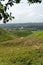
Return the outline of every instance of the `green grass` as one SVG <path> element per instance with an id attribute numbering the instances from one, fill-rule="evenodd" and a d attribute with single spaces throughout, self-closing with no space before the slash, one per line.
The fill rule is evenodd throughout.
<path id="1" fill-rule="evenodd" d="M 21 47 L 23 46 L 5 46 L 7 47 L 1 46 L 0 49 L 0 65 L 41 65 L 42 64 L 43 65 L 43 45 L 41 45 L 37 46 L 40 48 L 38 49 L 33 46 L 27 46 Z M 39 46 L 40 46 L 41 47 L 39 47 Z"/>
<path id="2" fill-rule="evenodd" d="M 0 42 L 11 40 L 13 40 L 17 38 L 24 37 L 28 36 L 29 35 L 33 33 L 29 30 L 11 30 L 11 31 L 3 29 L 4 28 L 0 28 Z"/>
<path id="3" fill-rule="evenodd" d="M 9 31 L 2 29 L 4 28 L 0 28 L 0 42 L 10 40 L 14 39 L 15 37 L 8 32 Z"/>
<path id="4" fill-rule="evenodd" d="M 30 34 L 30 37 L 43 37 L 43 31 L 38 31 L 34 32 L 31 36 Z"/>
<path id="5" fill-rule="evenodd" d="M 9 32 L 17 36 L 18 37 L 25 37 L 33 33 L 31 32 L 33 31 L 27 30 L 23 30 L 25 29 L 19 30 L 20 29 L 16 30 L 12 30 Z"/>
<path id="6" fill-rule="evenodd" d="M 24 33 L 23 33 L 25 37 L 23 39 L 20 38 L 21 37 L 21 34 L 19 34 L 20 36 L 18 36 L 18 38 L 14 40 L 10 40 L 10 41 L 5 41 L 5 36 L 6 36 L 6 38 L 7 38 L 7 36 L 9 37 L 9 35 L 12 37 L 12 35 L 9 34 L 8 36 L 8 33 L 9 33 L 8 31 L 2 29 L 0 29 L 2 33 L 1 34 L 0 36 L 2 36 L 3 37 L 3 41 L 5 41 L 5 42 L 0 42 L 0 65 L 43 65 L 43 31 L 38 31 L 28 36 L 25 36 L 24 32 L 25 33 L 24 30 L 23 30 Z M 22 33 L 22 30 L 20 30 L 20 33 Z M 5 34 L 6 32 L 7 34 Z M 3 34 L 5 35 L 3 36 Z M 15 36 L 18 35 L 17 34 Z M 3 33 L 2 30 L 3 30 Z M 16 31 L 15 32 L 16 33 Z M 7 40 L 9 40 L 7 39 Z M 26 34 L 27 35 L 27 34 Z M 7 35 L 7 36 L 6 35 Z M 1 39 L 0 40 L 1 40 Z"/>

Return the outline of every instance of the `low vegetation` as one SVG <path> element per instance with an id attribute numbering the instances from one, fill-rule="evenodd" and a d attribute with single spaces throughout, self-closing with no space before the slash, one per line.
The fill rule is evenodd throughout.
<path id="1" fill-rule="evenodd" d="M 20 36 L 17 36 L 17 34 L 16 35 L 14 33 L 12 34 L 14 36 L 15 35 L 16 37 L 19 37 L 13 40 L 9 40 L 9 41 L 8 40 L 4 42 L 0 42 L 0 65 L 43 65 L 43 31 L 37 31 L 31 34 L 26 36 L 24 36 L 24 38 L 21 38 L 22 35 L 21 34 L 19 34 Z M 24 30 L 23 31 L 24 32 L 23 34 L 25 35 L 24 33 L 25 33 Z M 5 33 L 3 33 L 3 36 Z M 22 31 L 20 31 L 22 33 Z M 11 32 L 10 33 L 11 34 Z M 7 31 L 8 32 L 8 31 Z M 12 31 L 13 32 L 13 31 Z M 16 32 L 16 31 L 15 31 Z M 17 32 L 18 33 L 18 32 Z M 3 40 L 4 40 L 4 39 Z"/>
<path id="2" fill-rule="evenodd" d="M 15 29 L 17 30 L 12 30 L 9 32 L 19 37 L 25 37 L 33 33 L 32 32 L 32 31 L 24 29 Z"/>
<path id="3" fill-rule="evenodd" d="M 7 41 L 8 40 L 12 40 L 16 38 L 8 32 L 9 31 L 2 29 L 4 28 L 0 28 L 0 42 Z"/>

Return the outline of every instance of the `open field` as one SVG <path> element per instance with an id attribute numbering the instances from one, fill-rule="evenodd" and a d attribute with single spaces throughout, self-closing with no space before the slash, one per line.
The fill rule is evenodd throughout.
<path id="1" fill-rule="evenodd" d="M 43 65 L 43 31 L 37 31 L 33 33 L 24 37 L 20 35 L 20 37 L 16 35 L 15 35 L 15 37 L 14 37 L 14 34 L 13 35 L 10 35 L 14 37 L 13 39 L 10 40 L 7 39 L 7 41 L 2 41 L 2 42 L 0 42 L 0 65 Z M 23 37 L 22 39 L 21 37 Z M 4 32 L 3 35 L 4 35 Z M 4 37 L 3 40 L 4 40 Z M 11 34 L 11 33 L 9 32 Z M 24 33 L 23 33 L 24 34 Z M 17 37 L 17 38 L 16 38 Z M 16 38 L 16 39 L 15 39 Z"/>

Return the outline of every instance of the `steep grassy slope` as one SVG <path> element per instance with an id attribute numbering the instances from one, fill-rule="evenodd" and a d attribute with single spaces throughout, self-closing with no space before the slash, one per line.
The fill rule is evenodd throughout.
<path id="1" fill-rule="evenodd" d="M 33 33 L 30 37 L 43 37 L 43 31 L 37 31 Z"/>
<path id="2" fill-rule="evenodd" d="M 38 31 L 29 36 L 25 38 L 21 39 L 21 38 L 14 40 L 13 40 L 6 42 L 2 43 L 2 45 L 0 47 L 0 65 L 43 65 L 43 31 Z"/>
<path id="3" fill-rule="evenodd" d="M 27 46 L 25 45 L 29 46 L 37 44 L 37 45 L 42 44 L 43 44 L 43 31 L 37 31 L 33 33 L 34 34 L 29 35 L 26 37 L 17 39 L 17 40 L 10 42 L 8 43 L 11 43 L 12 46 L 12 42 L 14 42 L 13 45 L 17 45 L 20 46 L 18 45 Z"/>
<path id="4" fill-rule="evenodd" d="M 12 45 L 19 45 L 17 46 L 22 45 L 23 46 L 28 45 L 26 46 L 30 45 L 30 46 L 35 44 L 40 45 L 38 44 L 43 44 L 43 31 L 38 31 L 34 32 L 34 33 L 23 38 L 20 37 L 19 39 L 19 37 L 15 40 L 8 41 L 1 44 L 9 45 L 7 46 Z M 21 34 L 20 33 L 20 35 L 21 35 Z"/>
<path id="5" fill-rule="evenodd" d="M 0 28 L 0 42 L 10 40 L 14 39 L 15 37 L 12 35 L 7 31 L 2 28 Z"/>
<path id="6" fill-rule="evenodd" d="M 37 31 L 32 34 L 28 36 L 21 41 L 21 44 L 27 45 L 31 45 L 35 44 L 39 45 L 37 44 L 43 44 L 43 31 Z"/>

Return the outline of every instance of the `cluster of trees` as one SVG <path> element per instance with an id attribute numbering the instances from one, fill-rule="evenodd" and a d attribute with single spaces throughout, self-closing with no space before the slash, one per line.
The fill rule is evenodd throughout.
<path id="1" fill-rule="evenodd" d="M 21 0 L 7 0 L 7 3 L 3 4 L 2 2 L 6 1 L 4 0 L 0 0 L 0 20 L 3 20 L 4 23 L 8 22 L 8 21 L 13 19 L 11 18 L 14 18 L 12 15 L 11 11 L 10 14 L 6 11 L 9 10 L 9 5 L 11 8 L 14 4 L 15 3 L 20 3 Z M 41 0 L 28 0 L 28 4 L 29 2 L 32 3 L 39 3 L 37 2 L 41 3 L 43 1 Z"/>

